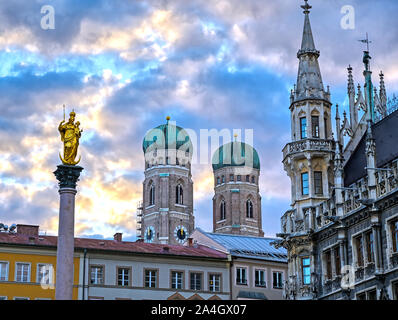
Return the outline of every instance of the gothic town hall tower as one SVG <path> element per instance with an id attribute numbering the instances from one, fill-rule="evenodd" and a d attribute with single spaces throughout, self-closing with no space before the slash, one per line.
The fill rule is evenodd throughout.
<path id="1" fill-rule="evenodd" d="M 292 206 L 290 223 L 295 225 L 296 230 L 304 229 L 306 224 L 310 229 L 314 221 L 311 221 L 310 207 L 329 198 L 329 194 L 334 181 L 333 165 L 334 149 L 334 141 L 332 136 L 331 117 L 331 105 L 329 87 L 325 92 L 318 60 L 320 53 L 315 47 L 309 17 L 310 7 L 307 2 L 303 7 L 305 17 L 301 48 L 297 54 L 299 61 L 297 83 L 291 93 L 290 100 L 291 122 L 291 142 L 286 145 L 283 150 L 283 160 L 284 168 L 291 180 L 291 192 Z"/>

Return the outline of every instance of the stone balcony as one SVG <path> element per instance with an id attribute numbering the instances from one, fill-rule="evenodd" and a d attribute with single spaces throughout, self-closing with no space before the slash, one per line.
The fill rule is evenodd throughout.
<path id="1" fill-rule="evenodd" d="M 288 156 L 303 152 L 314 152 L 318 151 L 327 152 L 334 152 L 335 148 L 335 144 L 334 140 L 316 139 L 305 139 L 296 141 L 289 143 L 284 147 L 283 152 L 283 160 Z"/>

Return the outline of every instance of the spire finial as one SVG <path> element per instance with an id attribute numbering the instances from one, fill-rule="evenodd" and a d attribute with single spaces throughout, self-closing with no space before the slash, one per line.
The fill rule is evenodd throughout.
<path id="1" fill-rule="evenodd" d="M 370 41 L 368 37 L 368 33 L 366 33 L 366 39 L 361 40 L 357 40 L 360 42 L 368 44 L 367 45 L 367 50 L 365 51 L 369 52 L 369 43 L 372 43 L 372 41 Z"/>
<path id="2" fill-rule="evenodd" d="M 309 14 L 310 13 L 309 9 L 310 9 L 313 7 L 308 4 L 308 0 L 304 0 L 305 2 L 305 4 L 300 7 L 304 9 L 303 13 L 305 14 Z"/>
<path id="3" fill-rule="evenodd" d="M 238 135 L 236 132 L 234 135 L 234 140 L 236 143 Z"/>
<path id="4" fill-rule="evenodd" d="M 170 118 L 170 116 L 167 116 L 166 118 L 167 124 L 169 122 Z"/>

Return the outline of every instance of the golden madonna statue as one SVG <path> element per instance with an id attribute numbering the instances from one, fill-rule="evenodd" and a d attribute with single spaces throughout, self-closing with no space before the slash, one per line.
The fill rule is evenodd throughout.
<path id="1" fill-rule="evenodd" d="M 60 123 L 58 129 L 61 135 L 61 140 L 64 144 L 64 157 L 61 156 L 61 154 L 59 155 L 61 160 L 63 164 L 68 165 L 75 165 L 79 163 L 81 157 L 76 161 L 75 161 L 79 144 L 79 140 L 81 136 L 83 130 L 79 128 L 80 123 L 78 120 L 75 124 L 75 119 L 76 115 L 73 110 L 70 114 L 69 120 L 65 124 L 65 118 Z"/>

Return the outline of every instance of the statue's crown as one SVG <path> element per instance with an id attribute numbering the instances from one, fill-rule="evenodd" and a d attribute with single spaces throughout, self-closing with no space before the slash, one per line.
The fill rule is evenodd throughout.
<path id="1" fill-rule="evenodd" d="M 76 114 L 73 110 L 70 114 L 70 116 L 75 116 Z"/>

